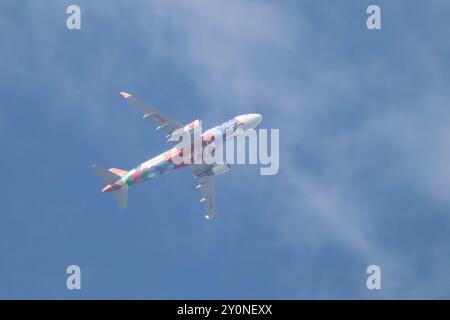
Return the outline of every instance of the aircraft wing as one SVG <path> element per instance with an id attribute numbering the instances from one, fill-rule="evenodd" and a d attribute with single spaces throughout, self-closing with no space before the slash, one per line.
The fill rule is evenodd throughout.
<path id="1" fill-rule="evenodd" d="M 196 188 L 200 190 L 202 198 L 201 198 L 200 202 L 205 203 L 207 208 L 207 212 L 205 215 L 205 219 L 210 219 L 214 217 L 215 213 L 215 207 L 214 184 L 214 175 L 196 175 L 195 173 L 196 169 L 194 164 L 193 168 L 194 174 L 198 180 L 199 183 Z"/>
<path id="2" fill-rule="evenodd" d="M 148 105 L 141 101 L 137 98 L 125 92 L 119 93 L 128 101 L 135 106 L 144 114 L 143 117 L 145 119 L 147 118 L 153 121 L 156 126 L 156 130 L 163 130 L 166 134 L 166 138 L 169 138 L 175 130 L 183 128 L 184 126 L 178 122 L 170 118 L 162 113 L 156 109 Z"/>

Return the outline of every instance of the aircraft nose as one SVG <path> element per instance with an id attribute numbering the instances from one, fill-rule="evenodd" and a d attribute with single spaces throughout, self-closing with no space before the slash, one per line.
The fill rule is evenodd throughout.
<path id="1" fill-rule="evenodd" d="M 253 127 L 255 127 L 259 125 L 263 119 L 263 116 L 260 114 L 251 114 L 251 118 L 253 123 Z"/>
<path id="2" fill-rule="evenodd" d="M 246 115 L 237 116 L 236 119 L 237 120 L 242 123 L 243 123 L 243 127 L 244 131 L 249 129 L 254 128 L 259 125 L 263 118 L 262 115 L 258 114 L 244 114 Z"/>
<path id="3" fill-rule="evenodd" d="M 246 130 L 257 127 L 261 122 L 263 118 L 262 115 L 258 114 L 248 114 L 246 115 L 245 124 L 245 128 Z"/>

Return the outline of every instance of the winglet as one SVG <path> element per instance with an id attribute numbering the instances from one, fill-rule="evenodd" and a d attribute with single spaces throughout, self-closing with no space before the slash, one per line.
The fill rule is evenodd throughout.
<path id="1" fill-rule="evenodd" d="M 120 96 L 121 94 L 125 99 L 131 97 L 131 95 L 125 92 L 120 92 Z"/>

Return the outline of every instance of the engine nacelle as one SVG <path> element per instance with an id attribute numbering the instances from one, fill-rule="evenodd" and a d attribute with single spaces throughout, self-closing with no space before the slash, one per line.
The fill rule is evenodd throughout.
<path id="1" fill-rule="evenodd" d="M 187 132 L 193 132 L 194 130 L 195 129 L 201 127 L 201 121 L 199 120 L 195 120 L 185 126 L 184 127 L 184 131 Z"/>
<path id="2" fill-rule="evenodd" d="M 224 164 L 217 164 L 213 166 L 211 170 L 212 174 L 217 175 L 219 175 L 224 173 L 230 170 L 230 165 L 226 163 Z"/>
<path id="3" fill-rule="evenodd" d="M 182 128 L 178 129 L 173 132 L 172 133 L 168 141 L 172 142 L 175 141 L 175 142 L 179 140 L 180 136 L 181 136 L 187 133 L 188 134 L 192 134 L 197 128 L 201 129 L 201 121 L 199 120 L 194 120 L 194 121 L 188 124 Z"/>

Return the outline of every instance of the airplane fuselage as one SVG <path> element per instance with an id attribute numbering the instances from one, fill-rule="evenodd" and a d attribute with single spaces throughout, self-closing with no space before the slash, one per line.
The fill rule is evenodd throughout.
<path id="1" fill-rule="evenodd" d="M 178 163 L 174 161 L 174 157 L 182 157 L 182 148 L 174 147 L 167 151 L 138 165 L 129 171 L 122 174 L 120 179 L 112 183 L 108 184 L 103 188 L 102 192 L 108 192 L 120 190 L 159 176 L 168 171 L 180 169 L 192 165 L 192 162 L 186 162 Z M 239 128 L 244 131 L 257 126 L 261 120 L 261 116 L 254 114 L 249 114 L 236 117 L 220 125 L 208 130 L 201 135 L 201 141 L 202 149 L 209 145 L 213 141 L 212 137 L 221 137 L 224 141 L 235 136 Z M 198 124 L 197 120 L 186 126 L 188 127 Z"/>

